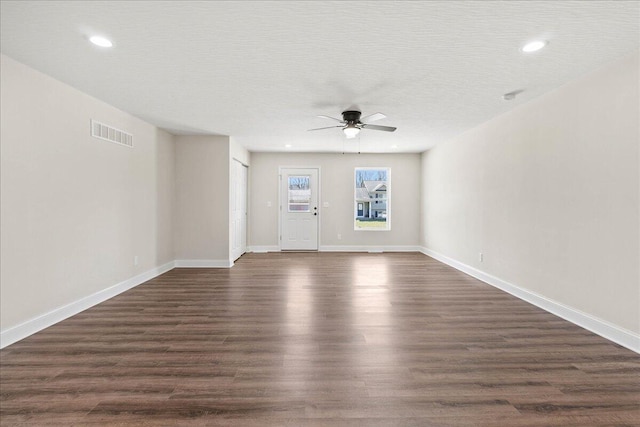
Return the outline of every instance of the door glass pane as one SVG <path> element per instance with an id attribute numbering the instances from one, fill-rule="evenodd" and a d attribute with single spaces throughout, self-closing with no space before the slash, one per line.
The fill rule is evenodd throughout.
<path id="1" fill-rule="evenodd" d="M 288 177 L 288 212 L 310 212 L 311 191 L 310 184 L 310 175 L 300 175 L 292 176 L 294 175 Z"/>

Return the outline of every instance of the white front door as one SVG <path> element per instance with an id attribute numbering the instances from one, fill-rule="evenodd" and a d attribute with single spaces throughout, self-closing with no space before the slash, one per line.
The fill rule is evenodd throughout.
<path id="1" fill-rule="evenodd" d="M 280 246 L 282 250 L 318 250 L 318 220 L 319 216 L 318 201 L 318 168 L 281 168 L 281 180 L 280 201 L 281 237 Z"/>
<path id="2" fill-rule="evenodd" d="M 247 178 L 248 168 L 238 161 L 234 159 L 232 163 L 232 185 L 231 189 L 232 219 L 231 230 L 232 234 L 231 241 L 231 251 L 232 259 L 235 260 L 246 252 L 246 238 L 247 216 Z"/>

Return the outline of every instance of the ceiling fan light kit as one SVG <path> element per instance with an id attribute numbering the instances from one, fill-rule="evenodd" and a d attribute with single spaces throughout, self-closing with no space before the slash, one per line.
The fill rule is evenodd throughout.
<path id="1" fill-rule="evenodd" d="M 355 138 L 359 133 L 361 129 L 354 124 L 349 124 L 343 128 L 343 131 L 347 139 Z"/>
<path id="2" fill-rule="evenodd" d="M 356 137 L 359 133 L 361 129 L 366 129 L 393 132 L 398 128 L 387 126 L 372 125 L 362 121 L 372 122 L 387 117 L 381 113 L 375 113 L 361 119 L 361 112 L 354 110 L 347 110 L 342 113 L 343 120 L 324 115 L 319 115 L 318 117 L 334 120 L 340 122 L 342 125 L 310 129 L 308 131 L 313 131 L 334 128 L 342 128 L 346 138 L 351 139 Z"/>

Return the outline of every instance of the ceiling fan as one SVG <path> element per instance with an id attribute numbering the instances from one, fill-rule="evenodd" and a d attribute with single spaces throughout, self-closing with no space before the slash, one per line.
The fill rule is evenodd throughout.
<path id="1" fill-rule="evenodd" d="M 333 117 L 322 115 L 316 116 L 337 121 L 341 123 L 340 125 L 311 129 L 308 131 L 313 131 L 334 128 L 342 128 L 347 138 L 355 138 L 362 129 L 367 129 L 391 132 L 395 131 L 398 128 L 394 127 L 374 125 L 367 123 L 382 119 L 386 117 L 384 114 L 378 112 L 367 116 L 361 119 L 361 112 L 356 110 L 349 110 L 342 112 L 342 120 Z"/>

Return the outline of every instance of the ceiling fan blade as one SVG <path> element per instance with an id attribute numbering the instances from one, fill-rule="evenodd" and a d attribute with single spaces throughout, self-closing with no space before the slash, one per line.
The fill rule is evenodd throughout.
<path id="1" fill-rule="evenodd" d="M 384 131 L 391 132 L 395 131 L 397 129 L 396 127 L 384 126 L 374 125 L 364 124 L 363 123 L 362 128 L 374 130 Z"/>
<path id="2" fill-rule="evenodd" d="M 360 119 L 363 122 L 371 122 L 376 121 L 387 117 L 383 114 L 379 112 L 372 114 Z"/>
<path id="3" fill-rule="evenodd" d="M 313 131 L 326 129 L 337 128 L 342 128 L 343 126 L 341 125 L 339 126 L 333 126 L 317 128 L 311 129 L 306 130 L 308 131 Z"/>
<path id="4" fill-rule="evenodd" d="M 317 117 L 329 119 L 337 121 L 341 123 L 343 123 L 343 120 L 342 120 L 332 117 L 324 115 L 318 115 Z"/>

